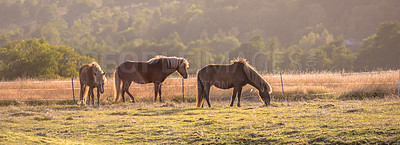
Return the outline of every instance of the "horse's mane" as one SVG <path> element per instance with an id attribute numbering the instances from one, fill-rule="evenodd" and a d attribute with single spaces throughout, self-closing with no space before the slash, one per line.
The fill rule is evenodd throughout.
<path id="1" fill-rule="evenodd" d="M 88 65 L 92 66 L 93 70 L 94 71 L 98 72 L 103 73 L 103 72 L 100 66 L 97 62 L 94 61 L 92 62 Z"/>
<path id="2" fill-rule="evenodd" d="M 231 60 L 231 64 L 235 63 L 236 62 L 243 63 L 244 64 L 248 64 L 248 62 L 245 58 L 239 57 L 235 58 L 237 59 Z M 250 67 L 252 67 L 251 65 Z"/>
<path id="3" fill-rule="evenodd" d="M 243 69 L 248 79 L 251 81 L 261 89 L 262 90 L 259 90 L 263 92 L 265 88 L 269 90 L 267 90 L 270 94 L 272 91 L 272 89 L 269 83 L 266 81 L 264 79 L 255 69 L 254 67 L 249 64 L 247 60 L 241 57 L 239 57 L 234 60 L 231 61 L 231 64 L 236 63 L 240 63 L 244 64 L 244 65 Z"/>
<path id="4" fill-rule="evenodd" d="M 186 59 L 185 59 L 181 57 L 177 57 L 173 56 L 174 57 L 168 57 L 160 55 L 158 55 L 153 58 L 147 61 L 147 63 L 152 64 L 153 64 L 159 61 L 163 61 L 167 62 L 167 67 L 170 68 L 176 68 L 182 66 L 182 65 L 186 65 L 186 67 L 189 67 L 189 64 Z"/>

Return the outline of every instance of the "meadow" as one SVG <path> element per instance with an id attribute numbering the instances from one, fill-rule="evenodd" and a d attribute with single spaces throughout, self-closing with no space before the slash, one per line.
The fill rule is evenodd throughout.
<path id="1" fill-rule="evenodd" d="M 64 144 L 207 144 L 278 144 L 282 143 L 295 144 L 361 144 L 365 143 L 378 144 L 400 144 L 400 100 L 397 94 L 398 71 L 383 71 L 364 73 L 334 73 L 284 74 L 283 78 L 285 92 L 288 102 L 284 101 L 281 90 L 279 74 L 264 74 L 265 79 L 273 86 L 272 105 L 264 107 L 257 96 L 257 90 L 249 86 L 244 88 L 242 100 L 242 107 L 228 107 L 232 90 L 211 89 L 211 100 L 212 108 L 195 108 L 196 81 L 194 77 L 185 80 L 185 102 L 181 102 L 182 96 L 181 79 L 172 77 L 167 79 L 163 86 L 163 96 L 164 102 L 153 102 L 153 85 L 135 85 L 130 88 L 138 103 L 112 103 L 112 87 L 113 79 L 109 77 L 106 86 L 106 91 L 102 98 L 101 107 L 82 106 L 74 105 L 72 99 L 71 80 L 34 80 L 28 79 L 5 82 L 0 82 L 0 144 L 26 144 L 37 143 Z M 74 88 L 79 88 L 79 84 L 75 83 Z M 79 90 L 75 89 L 76 96 Z"/>
<path id="2" fill-rule="evenodd" d="M 0 144 L 36 144 L 40 143 L 59 144 L 244 144 L 275 144 L 279 143 L 304 144 L 324 143 L 329 144 L 358 144 L 362 143 L 395 144 L 400 143 L 400 102 L 396 100 L 360 100 L 354 101 L 320 100 L 296 102 L 291 102 L 289 106 L 283 103 L 273 102 L 271 106 L 265 107 L 258 102 L 246 102 L 241 105 L 245 107 L 227 107 L 227 102 L 214 102 L 214 108 L 195 108 L 193 103 L 138 103 L 134 105 L 128 104 L 120 104 L 108 105 L 97 108 L 72 105 L 64 105 L 16 106 L 0 107 Z"/>

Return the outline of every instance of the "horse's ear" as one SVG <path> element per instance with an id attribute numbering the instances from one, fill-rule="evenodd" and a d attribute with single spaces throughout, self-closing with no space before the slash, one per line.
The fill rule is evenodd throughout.
<path id="1" fill-rule="evenodd" d="M 180 67 L 182 67 L 186 66 L 187 69 L 188 65 L 184 65 L 186 64 L 184 59 L 181 59 L 180 62 Z"/>

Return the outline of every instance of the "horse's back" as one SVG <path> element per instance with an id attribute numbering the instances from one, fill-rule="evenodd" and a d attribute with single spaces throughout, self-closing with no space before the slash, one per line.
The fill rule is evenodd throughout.
<path id="1" fill-rule="evenodd" d="M 204 81 L 209 82 L 219 88 L 225 89 L 233 87 L 234 84 L 244 85 L 246 77 L 243 71 L 240 67 L 241 66 L 229 65 L 207 65 L 198 71 L 198 76 L 200 80 Z"/>
<path id="2" fill-rule="evenodd" d="M 80 68 L 79 73 L 80 82 L 86 84 L 86 85 L 91 84 L 91 81 L 93 81 L 93 78 L 90 76 L 92 71 L 91 70 L 90 68 L 92 67 L 88 64 L 87 64 L 85 65 L 84 65 Z"/>
<path id="3" fill-rule="evenodd" d="M 88 69 L 89 68 L 91 67 L 87 64 L 82 66 L 81 67 L 79 71 L 80 76 L 82 74 L 87 73 Z"/>
<path id="4" fill-rule="evenodd" d="M 118 73 L 119 77 L 123 80 L 133 81 L 133 82 L 141 84 L 150 83 L 156 80 L 161 80 L 161 76 L 160 78 L 159 75 L 162 74 L 160 70 L 161 66 L 156 67 L 157 64 L 148 64 L 147 62 L 135 61 L 127 61 L 119 65 L 118 68 L 117 68 L 119 72 Z"/>

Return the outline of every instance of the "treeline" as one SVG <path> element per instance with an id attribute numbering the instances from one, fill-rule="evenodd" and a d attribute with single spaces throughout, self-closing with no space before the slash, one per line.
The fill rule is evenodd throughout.
<path id="1" fill-rule="evenodd" d="M 50 44 L 46 42 L 44 38 L 40 39 L 31 39 L 15 41 L 8 41 L 4 38 L 1 39 L 2 43 L 4 44 L 0 49 L 0 56 L 1 60 L 0 65 L 0 80 L 10 80 L 20 78 L 56 78 L 65 77 L 78 76 L 79 66 L 86 63 L 93 61 L 90 57 L 85 57 L 80 55 L 71 48 L 66 46 L 55 46 Z"/>
<path id="2" fill-rule="evenodd" d="M 162 0 L 156 1 L 138 0 L 134 1 L 128 0 L 31 0 L 27 1 L 0 1 L 0 35 L 8 40 L 16 41 L 33 38 L 44 38 L 49 43 L 57 47 L 65 45 L 84 56 L 88 55 L 103 63 L 104 69 L 111 72 L 122 59 L 146 60 L 157 54 L 183 56 L 190 61 L 190 72 L 194 73 L 199 68 L 210 63 L 225 63 L 237 56 L 244 56 L 260 71 L 268 72 L 281 71 L 318 71 L 322 70 L 339 71 L 359 71 L 379 69 L 392 69 L 397 68 L 399 46 L 398 35 L 400 9 L 398 9 L 400 2 L 395 0 L 349 0 L 324 1 L 316 0 L 292 1 L 264 0 L 247 1 L 243 0 L 218 0 L 214 1 L 200 0 Z M 3 42 L 0 47 L 6 47 L 7 43 Z"/>

